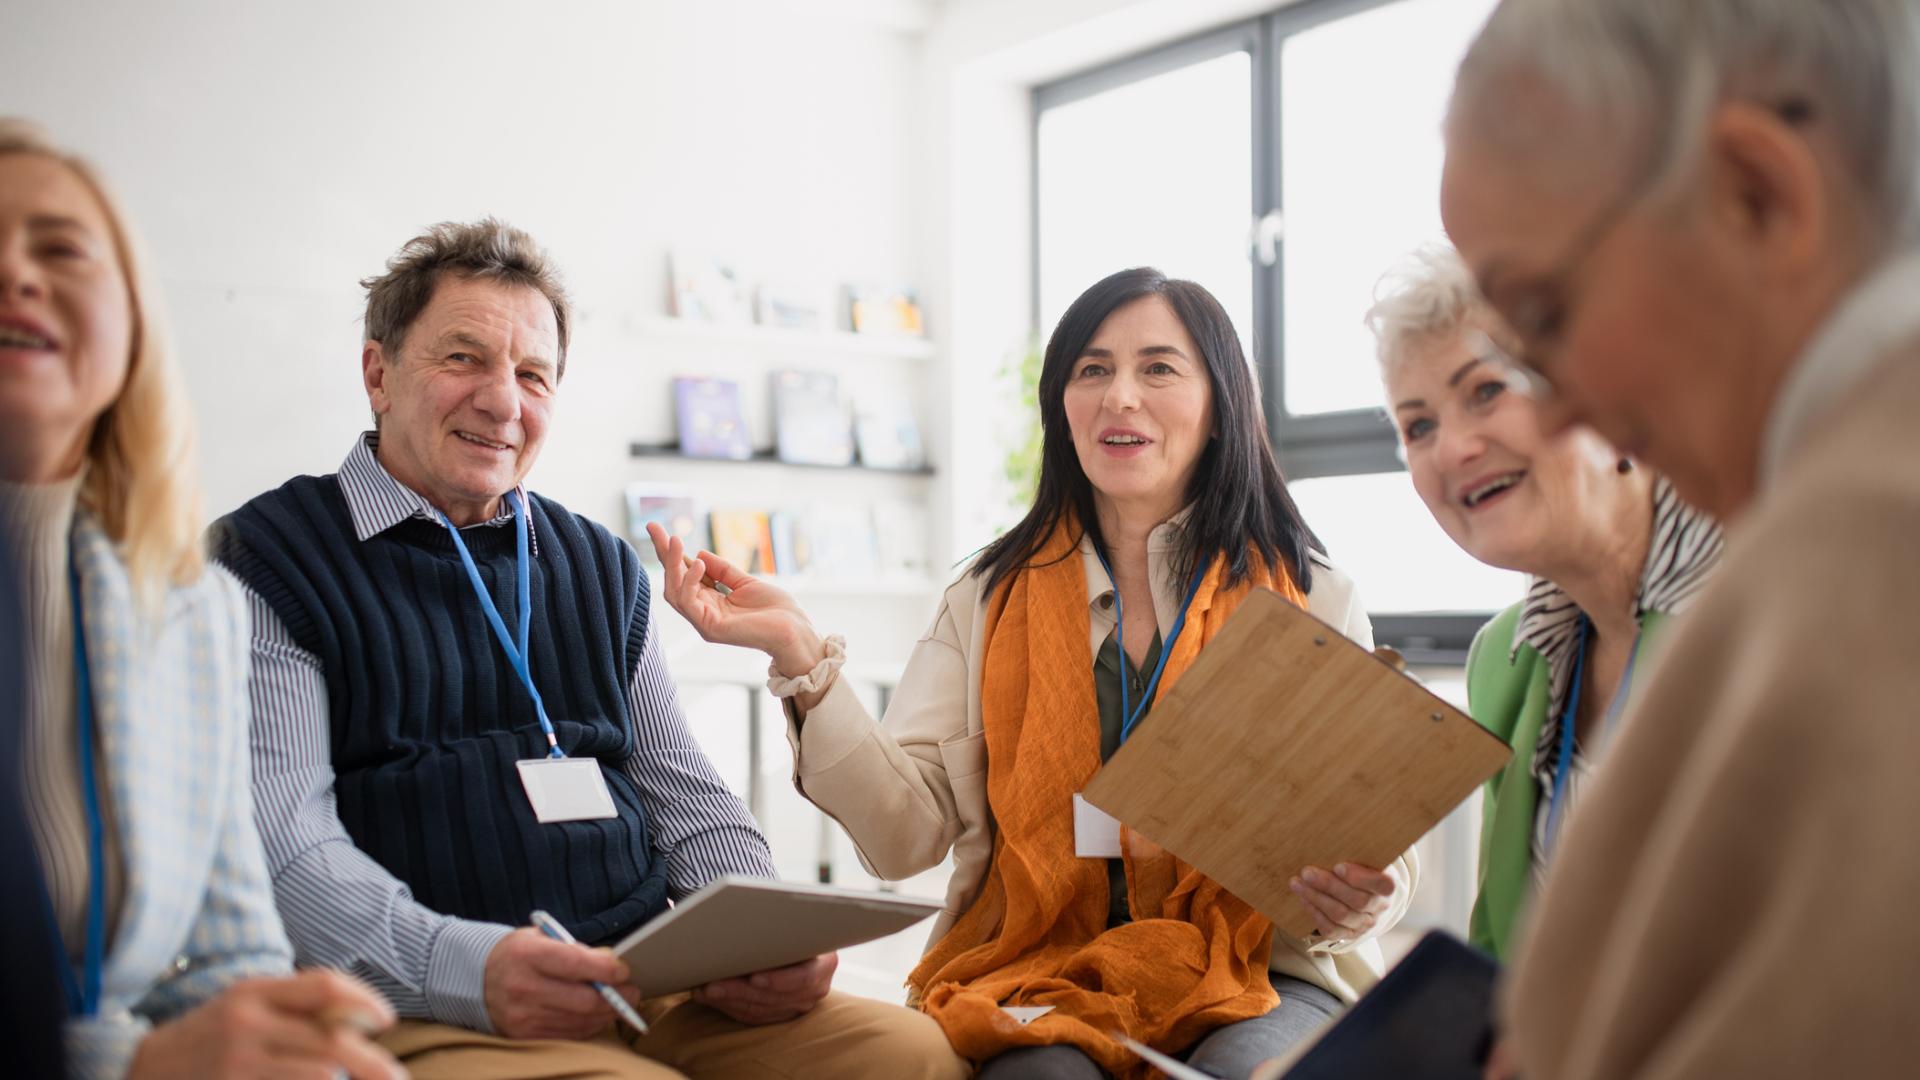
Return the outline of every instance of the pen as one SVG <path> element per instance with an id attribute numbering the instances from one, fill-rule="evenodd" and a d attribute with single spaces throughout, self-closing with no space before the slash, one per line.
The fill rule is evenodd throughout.
<path id="1" fill-rule="evenodd" d="M 693 555 L 687 553 L 684 557 L 689 569 L 703 570 L 702 585 L 711 588 L 723 595 L 730 595 L 732 591 L 729 587 L 719 582 L 710 575 L 704 574 L 704 566 L 700 560 Z"/>
<path id="2" fill-rule="evenodd" d="M 609 985 L 597 981 L 590 983 L 605 1001 L 615 1010 L 618 1015 L 643 1035 L 649 1034 L 649 1026 L 633 1007 Z M 569 932 L 555 919 L 543 910 L 534 910 L 529 917 L 532 923 L 543 932 L 553 939 L 570 944 L 578 944 Z"/>

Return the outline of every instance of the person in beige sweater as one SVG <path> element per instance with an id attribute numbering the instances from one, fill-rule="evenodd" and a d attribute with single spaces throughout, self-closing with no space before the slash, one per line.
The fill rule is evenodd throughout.
<path id="1" fill-rule="evenodd" d="M 1541 1079 L 1912 1075 L 1919 1043 L 1910 1016 L 1920 1000 L 1920 852 L 1911 833 L 1920 816 L 1920 628 L 1920 69 L 1920 7 L 1909 0 L 1506 0 L 1463 61 L 1448 125 L 1442 217 L 1488 297 L 1523 337 L 1520 359 L 1552 428 L 1581 422 L 1670 475 L 1684 496 L 1730 524 L 1722 573 L 1698 599 L 1627 716 L 1608 768 L 1570 821 L 1503 994 L 1504 1051 L 1494 1071 Z"/>
<path id="2" fill-rule="evenodd" d="M 663 564 L 662 595 L 710 640 L 759 647 L 772 656 L 775 693 L 788 695 L 797 787 L 847 829 L 872 873 L 895 880 L 955 860 L 946 906 L 911 985 L 963 1054 L 985 1063 L 981 1076 L 1093 1077 L 1139 1067 L 1105 1035 L 1119 1025 L 1221 1075 L 1244 1076 L 1258 1061 L 1281 1052 L 1378 979 L 1382 959 L 1374 939 L 1402 916 L 1417 877 L 1411 852 L 1387 869 L 1348 865 L 1305 869 L 1293 887 L 1320 927 L 1312 939 L 1293 939 L 1265 923 L 1188 958 L 1176 946 L 1244 913 L 1230 896 L 1186 914 L 1147 898 L 1135 852 L 1085 850 L 1072 795 L 1125 738 L 1125 701 L 1142 713 L 1153 696 L 1157 659 L 1171 680 L 1234 598 L 1262 582 L 1304 601 L 1312 613 L 1369 647 L 1372 632 L 1349 579 L 1324 558 L 1283 488 L 1240 342 L 1220 305 L 1199 286 L 1136 269 L 1100 281 L 1071 306 L 1049 343 L 1040 388 L 1044 440 L 1041 487 L 1030 517 L 975 561 L 946 592 L 931 628 L 916 647 L 881 723 L 833 673 L 842 649 L 822 642 L 790 597 L 704 553 L 700 572 L 684 569 L 681 541 L 654 533 Z M 1036 951 L 1005 937 L 1050 915 L 1023 917 L 1022 877 L 1000 874 L 1010 848 L 1046 890 L 1070 877 L 1073 908 L 1046 939 L 1075 958 L 1025 984 L 1005 971 L 1037 972 Z M 1175 993 L 1192 971 L 1255 941 L 1263 964 Z M 1054 643 L 1037 670 L 1003 664 L 1010 625 Z M 1230 1023 L 1169 1024 L 1147 1001 L 1168 996 L 1173 1012 L 1204 1000 Z M 997 1004 L 1056 1006 L 1057 1014 L 999 1033 Z M 1021 766 L 1070 742 L 1085 751 L 1056 773 L 1019 773 Z M 1053 857 L 1027 860 L 1029 835 L 1057 829 Z M 1206 896 L 1218 888 L 1190 869 L 1174 895 Z M 969 967 L 968 955 L 998 942 L 1006 964 Z M 1045 683 L 1062 707 L 1037 709 L 1028 685 Z M 703 572 L 733 589 L 729 597 L 702 586 Z M 1009 693 L 1029 706 L 995 714 Z M 1238 998 L 1209 997 L 1232 981 Z M 1132 953 L 1133 971 L 1111 952 Z M 1044 586 L 1053 602 L 1030 602 Z"/>

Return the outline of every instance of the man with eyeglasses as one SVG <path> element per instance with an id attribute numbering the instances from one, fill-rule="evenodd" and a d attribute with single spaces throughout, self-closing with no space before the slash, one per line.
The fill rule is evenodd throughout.
<path id="1" fill-rule="evenodd" d="M 1911 838 L 1920 808 L 1920 360 L 1920 3 L 1900 0 L 1505 0 L 1463 61 L 1449 119 L 1441 209 L 1451 238 L 1525 345 L 1515 360 L 1553 429 L 1584 423 L 1672 478 L 1684 497 L 1731 524 L 1727 558 L 1632 705 L 1604 774 L 1571 820 L 1503 998 L 1507 1056 L 1528 1078 L 1876 1076 L 1914 1069 L 1912 1012 L 1920 1002 L 1920 849 Z"/>

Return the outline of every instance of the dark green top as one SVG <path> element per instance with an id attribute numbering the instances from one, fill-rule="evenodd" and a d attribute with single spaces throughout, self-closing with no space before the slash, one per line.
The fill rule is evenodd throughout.
<path id="1" fill-rule="evenodd" d="M 1117 630 L 1107 637 L 1095 659 L 1093 671 L 1099 710 L 1101 759 L 1104 764 L 1120 747 L 1123 724 L 1122 705 L 1119 679 L 1123 664 L 1128 680 L 1129 703 L 1136 707 L 1151 675 L 1151 664 L 1143 670 L 1121 655 Z M 1124 863 L 1121 858 L 1108 859 L 1110 898 L 1108 928 L 1130 922 Z M 1160 635 L 1156 632 L 1145 655 L 1157 660 L 1161 647 Z"/>

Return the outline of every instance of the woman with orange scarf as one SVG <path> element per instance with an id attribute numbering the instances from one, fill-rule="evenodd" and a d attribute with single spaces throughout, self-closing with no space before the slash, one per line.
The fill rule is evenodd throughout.
<path id="1" fill-rule="evenodd" d="M 876 876 L 903 879 L 954 857 L 947 907 L 909 984 L 911 995 L 986 1078 L 1146 1076 L 1145 1066 L 1113 1036 L 1120 1032 L 1220 1075 L 1241 1077 L 1318 1026 L 1377 978 L 1381 959 L 1371 939 L 1397 921 L 1415 884 L 1411 853 L 1386 870 L 1346 864 L 1306 870 L 1292 885 L 1319 925 L 1311 939 L 1292 939 L 1211 879 L 1078 801 L 1076 795 L 1253 588 L 1272 588 L 1368 646 L 1372 633 L 1347 578 L 1328 563 L 1283 486 L 1247 361 L 1225 310 L 1200 286 L 1141 268 L 1108 276 L 1070 306 L 1047 346 L 1039 388 L 1043 443 L 1037 502 L 1021 523 L 986 549 L 950 589 L 878 723 L 836 675 L 845 651 L 839 638 L 822 639 L 790 596 L 706 553 L 689 569 L 679 540 L 655 531 L 667 600 L 709 640 L 763 649 L 772 659 L 770 687 L 787 701 L 798 788 L 845 827 Z M 726 596 L 701 584 L 706 575 L 730 588 Z"/>

